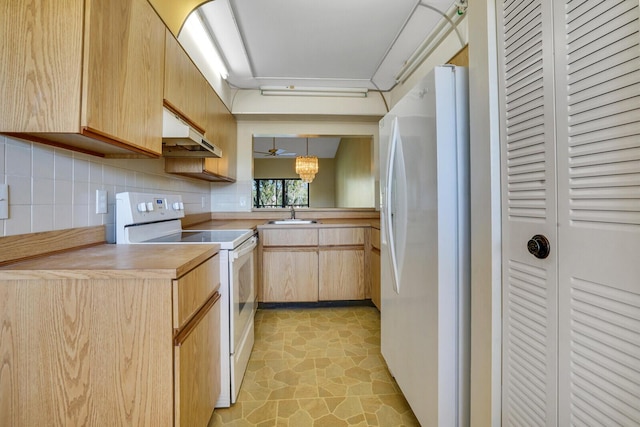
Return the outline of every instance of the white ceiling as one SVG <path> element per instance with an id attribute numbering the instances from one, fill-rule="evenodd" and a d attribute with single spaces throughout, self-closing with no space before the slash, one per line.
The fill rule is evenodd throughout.
<path id="1" fill-rule="evenodd" d="M 253 143 L 254 150 L 253 157 L 257 159 L 291 158 L 295 158 L 295 155 L 306 155 L 306 137 L 286 136 L 279 136 L 275 137 L 269 136 L 255 136 Z M 314 155 L 320 158 L 334 158 L 340 143 L 341 137 L 313 137 L 309 139 L 309 155 Z M 276 149 L 284 150 L 284 154 L 276 156 L 270 156 L 263 154 L 274 146 L 274 139 Z"/>
<path id="2" fill-rule="evenodd" d="M 301 0 L 214 0 L 201 5 L 198 12 L 222 56 L 228 72 L 228 83 L 237 88 L 256 89 L 262 86 L 335 87 L 347 87 L 389 90 L 397 83 L 394 78 L 405 62 L 431 33 L 434 28 L 457 3 L 452 0 L 327 0 L 320 1 Z"/>

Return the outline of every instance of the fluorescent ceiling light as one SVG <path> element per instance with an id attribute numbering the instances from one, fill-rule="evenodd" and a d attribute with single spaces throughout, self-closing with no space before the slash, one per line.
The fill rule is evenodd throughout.
<path id="1" fill-rule="evenodd" d="M 368 89 L 366 88 L 344 88 L 336 87 L 332 88 L 326 87 L 309 87 L 287 86 L 262 86 L 260 89 L 262 95 L 267 96 L 304 96 L 327 97 L 358 97 L 362 98 L 367 97 Z"/>
<path id="2" fill-rule="evenodd" d="M 182 31 L 186 32 L 196 43 L 201 52 L 201 55 L 208 61 L 211 68 L 219 73 L 222 78 L 226 80 L 229 74 L 228 70 L 223 59 L 213 41 L 210 34 L 205 27 L 200 16 L 196 11 L 189 16 L 185 24 Z"/>

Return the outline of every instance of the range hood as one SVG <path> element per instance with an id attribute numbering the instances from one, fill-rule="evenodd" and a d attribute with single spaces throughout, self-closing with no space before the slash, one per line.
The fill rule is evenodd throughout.
<path id="1" fill-rule="evenodd" d="M 190 126 L 178 116 L 164 107 L 163 112 L 163 157 L 197 157 L 197 158 L 210 157 L 218 158 L 222 157 L 222 150 L 204 138 L 204 136 Z"/>

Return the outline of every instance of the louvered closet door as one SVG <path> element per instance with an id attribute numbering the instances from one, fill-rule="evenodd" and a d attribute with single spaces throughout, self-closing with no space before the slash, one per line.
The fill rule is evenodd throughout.
<path id="1" fill-rule="evenodd" d="M 640 426 L 640 80 L 638 0 L 612 1 L 559 1 L 555 8 L 556 29 L 558 202 L 559 237 L 559 425 Z"/>
<path id="2" fill-rule="evenodd" d="M 552 0 L 511 0 L 497 3 L 500 69 L 502 186 L 503 278 L 503 426 L 555 426 L 557 418 L 557 270 L 556 232 L 554 121 Z M 539 259 L 529 253 L 527 246 L 529 239 L 538 234 L 547 236 L 552 249 L 547 259 Z"/>

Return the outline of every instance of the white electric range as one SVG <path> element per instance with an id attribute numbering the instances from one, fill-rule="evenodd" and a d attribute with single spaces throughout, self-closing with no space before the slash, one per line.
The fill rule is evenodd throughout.
<path id="1" fill-rule="evenodd" d="M 221 393 L 215 407 L 227 407 L 235 403 L 254 342 L 254 319 L 257 306 L 256 280 L 257 266 L 257 233 L 252 229 L 229 230 L 183 230 L 180 219 L 184 217 L 184 205 L 180 195 L 125 192 L 116 194 L 116 244 L 199 244 L 212 243 L 219 244 L 221 248 L 219 255 L 220 259 L 221 327 Z"/>

